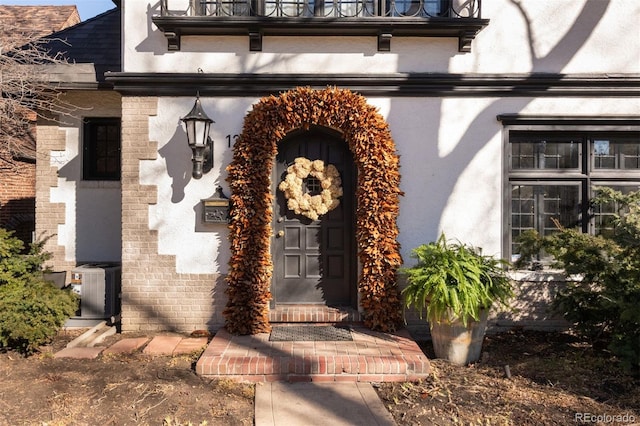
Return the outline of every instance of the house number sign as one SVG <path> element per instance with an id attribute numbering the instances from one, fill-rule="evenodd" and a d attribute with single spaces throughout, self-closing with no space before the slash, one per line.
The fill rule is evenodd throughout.
<path id="1" fill-rule="evenodd" d="M 231 148 L 234 143 L 235 143 L 239 136 L 238 134 L 234 134 L 234 135 L 229 134 L 224 138 L 226 138 L 228 146 L 228 148 Z"/>

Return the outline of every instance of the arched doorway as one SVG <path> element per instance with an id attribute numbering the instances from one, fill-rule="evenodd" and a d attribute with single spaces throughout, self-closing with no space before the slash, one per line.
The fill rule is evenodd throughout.
<path id="1" fill-rule="evenodd" d="M 272 300 L 271 306 L 282 304 L 325 304 L 329 306 L 343 306 L 356 307 L 357 296 L 355 222 L 355 169 L 351 153 L 341 134 L 330 129 L 315 126 L 307 130 L 294 131 L 278 143 L 278 151 L 272 177 L 272 190 L 275 195 L 272 227 L 274 232 L 272 244 L 272 256 L 274 267 L 273 281 L 271 286 Z M 342 194 L 336 207 L 316 219 L 307 217 L 289 208 L 284 193 L 277 187 L 286 177 L 288 168 L 293 164 L 296 158 L 305 158 L 312 161 L 321 160 L 324 164 L 335 166 L 340 176 Z M 300 190 L 313 196 L 319 195 L 322 189 L 317 180 L 312 176 L 303 180 Z"/>
<path id="2" fill-rule="evenodd" d="M 400 184 L 399 159 L 386 121 L 363 97 L 345 89 L 329 88 L 322 90 L 298 88 L 278 95 L 266 97 L 256 104 L 245 118 L 243 130 L 234 146 L 233 160 L 227 169 L 231 193 L 230 230 L 230 258 L 226 292 L 228 299 L 224 312 L 225 326 L 229 332 L 239 334 L 253 334 L 270 331 L 269 314 L 274 266 L 272 255 L 274 200 L 273 172 L 279 145 L 284 139 L 301 131 L 321 128 L 336 130 L 351 153 L 357 174 L 355 186 L 355 238 L 359 272 L 357 287 L 358 303 L 366 326 L 375 330 L 394 331 L 402 321 L 401 302 L 397 282 L 397 270 L 403 262 L 399 251 L 397 219 L 399 211 Z"/>

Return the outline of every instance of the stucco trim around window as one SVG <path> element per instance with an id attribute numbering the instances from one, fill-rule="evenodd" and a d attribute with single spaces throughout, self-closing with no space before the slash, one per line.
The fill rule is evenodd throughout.
<path id="1" fill-rule="evenodd" d="M 106 77 L 107 82 L 113 84 L 115 90 L 128 95 L 191 96 L 198 91 L 204 96 L 262 96 L 275 95 L 299 86 L 321 89 L 331 86 L 345 88 L 366 96 L 476 97 L 480 96 L 591 97 L 636 97 L 640 95 L 640 74 L 595 75 L 591 74 L 462 74 L 427 73 L 351 74 L 219 74 L 197 73 L 141 73 L 107 72 Z M 509 119 L 510 115 L 504 115 L 502 119 Z"/>

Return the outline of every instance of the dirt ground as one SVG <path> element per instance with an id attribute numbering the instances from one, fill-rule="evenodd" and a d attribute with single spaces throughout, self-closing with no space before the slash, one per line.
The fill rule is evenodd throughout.
<path id="1" fill-rule="evenodd" d="M 562 425 L 601 424 L 640 425 L 640 378 L 624 374 L 610 355 L 604 352 L 597 353 L 588 345 L 570 334 L 531 332 L 513 332 L 485 337 L 481 362 L 468 367 L 454 366 L 442 360 L 434 360 L 430 342 L 420 345 L 432 361 L 433 376 L 419 383 L 383 384 L 378 387 L 379 395 L 399 425 Z M 507 369 L 511 375 L 507 379 Z"/>
<path id="2" fill-rule="evenodd" d="M 238 384 L 228 380 L 211 381 L 195 375 L 195 365 L 200 353 L 174 357 L 152 357 L 139 353 L 101 356 L 92 360 L 61 358 L 54 358 L 53 354 L 82 332 L 75 330 L 61 333 L 50 346 L 44 347 L 40 353 L 27 358 L 15 353 L 0 353 L 0 426 L 11 425 L 83 426 L 132 425 L 253 425 L 254 385 Z M 104 342 L 110 345 L 120 338 L 134 335 L 114 335 Z"/>
<path id="3" fill-rule="evenodd" d="M 603 352 L 595 353 L 588 345 L 569 335 L 526 332 L 515 332 L 486 337 L 483 361 L 471 367 L 457 367 L 440 360 L 432 360 L 434 374 L 427 380 L 415 383 L 373 384 L 399 425 L 446 425 L 453 424 L 476 425 L 551 425 L 596 424 L 592 420 L 603 420 L 607 424 L 640 424 L 640 380 L 621 373 L 613 359 Z M 56 359 L 51 355 L 74 337 L 72 332 L 64 332 L 38 354 L 27 358 L 12 352 L 0 353 L 0 425 L 253 425 L 254 385 L 239 384 L 226 380 L 206 380 L 195 375 L 194 366 L 199 354 L 177 357 L 149 357 L 139 353 L 123 356 L 102 356 L 94 360 Z M 425 343 L 422 348 L 431 356 L 430 344 Z M 509 366 L 511 377 L 506 378 L 505 365 Z"/>

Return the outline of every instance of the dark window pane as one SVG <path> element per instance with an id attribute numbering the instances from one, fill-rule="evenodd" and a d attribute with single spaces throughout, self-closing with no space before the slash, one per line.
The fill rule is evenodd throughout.
<path id="1" fill-rule="evenodd" d="M 120 180 L 120 119 L 106 118 L 90 118 L 86 119 L 83 131 L 83 179 L 88 180 Z"/>
<path id="2" fill-rule="evenodd" d="M 539 185 L 533 184 L 531 185 L 512 185 L 512 210 L 511 214 L 512 220 L 512 255 L 517 255 L 519 251 L 517 237 L 526 230 L 535 230 L 542 235 L 549 235 L 557 231 L 559 226 L 571 228 L 579 225 L 580 217 L 580 185 Z"/>
<path id="3" fill-rule="evenodd" d="M 593 140 L 594 166 L 597 169 L 615 169 L 640 170 L 640 140 L 635 140 L 631 137 L 612 137 L 608 138 L 597 138 Z"/>
<path id="4" fill-rule="evenodd" d="M 614 223 L 616 214 L 624 213 L 620 211 L 620 207 L 617 203 L 613 202 L 611 203 L 595 205 L 593 207 L 593 211 L 595 234 L 607 237 L 612 236 L 615 230 L 615 226 Z M 631 192 L 640 190 L 640 183 L 636 185 L 605 185 L 624 194 L 627 194 Z"/>
<path id="5" fill-rule="evenodd" d="M 553 141 L 539 140 L 537 141 L 524 141 L 511 144 L 511 165 L 512 169 L 574 169 L 579 167 L 580 141 L 566 140 L 568 141 Z"/>
<path id="6" fill-rule="evenodd" d="M 521 227 L 530 229 L 533 228 L 534 224 L 534 214 L 529 214 L 531 215 L 521 215 L 520 218 L 521 223 Z"/>
<path id="7" fill-rule="evenodd" d="M 633 144 L 631 143 L 621 144 L 620 149 L 621 154 L 623 159 L 622 163 L 624 169 L 640 169 L 640 142 Z"/>

